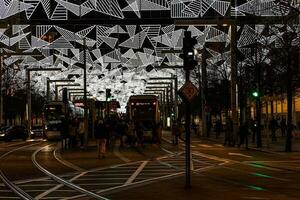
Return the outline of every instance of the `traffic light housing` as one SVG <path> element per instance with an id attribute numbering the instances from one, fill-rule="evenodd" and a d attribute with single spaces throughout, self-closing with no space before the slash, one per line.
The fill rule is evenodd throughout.
<path id="1" fill-rule="evenodd" d="M 106 89 L 106 99 L 108 100 L 111 96 L 111 89 Z"/>
<path id="2" fill-rule="evenodd" d="M 183 45 L 183 51 L 184 69 L 187 70 L 191 70 L 195 68 L 198 64 L 199 63 L 195 60 L 195 56 L 194 45 L 197 44 L 197 40 L 196 39 L 191 37 L 191 33 L 190 31 L 186 31 L 184 32 Z"/>
<path id="3" fill-rule="evenodd" d="M 254 98 L 259 98 L 260 97 L 260 93 L 256 90 L 254 90 L 251 92 L 251 96 Z"/>

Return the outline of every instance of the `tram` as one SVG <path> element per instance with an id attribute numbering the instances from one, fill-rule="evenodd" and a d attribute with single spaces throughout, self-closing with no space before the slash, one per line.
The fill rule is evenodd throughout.
<path id="1" fill-rule="evenodd" d="M 84 109 L 76 106 L 70 101 L 67 102 L 69 103 L 65 103 L 61 101 L 53 101 L 44 105 L 44 129 L 45 135 L 48 140 L 52 139 L 56 139 L 60 138 L 62 128 L 63 124 L 63 120 L 77 118 L 83 118 L 84 114 Z"/>
<path id="2" fill-rule="evenodd" d="M 160 119 L 159 101 L 158 100 L 157 96 L 153 95 L 134 95 L 129 98 L 127 105 L 127 115 L 129 120 L 135 124 L 139 123 L 141 125 L 144 132 L 144 136 L 152 136 L 152 134 L 153 126 L 159 123 Z"/>

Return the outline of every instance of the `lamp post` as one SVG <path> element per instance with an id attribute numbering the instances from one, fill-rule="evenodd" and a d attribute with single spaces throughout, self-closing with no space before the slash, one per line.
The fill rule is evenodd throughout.
<path id="1" fill-rule="evenodd" d="M 166 92 L 164 88 L 149 88 L 149 87 L 145 90 L 143 91 L 146 93 L 148 93 L 153 92 L 151 93 L 156 93 L 160 92 L 161 96 L 162 96 L 161 100 L 163 101 L 161 101 L 162 107 L 161 105 L 162 109 L 163 124 L 165 127 L 166 115 L 166 100 L 167 102 L 166 98 L 167 100 L 166 96 Z"/>
<path id="2" fill-rule="evenodd" d="M 50 101 L 51 100 L 50 95 L 50 84 L 53 83 L 59 83 L 57 82 L 61 83 L 74 82 L 76 81 L 74 80 L 63 80 L 59 79 L 53 80 L 47 79 L 47 100 Z"/>
<path id="3" fill-rule="evenodd" d="M 82 88 L 73 88 L 71 89 L 67 89 L 69 94 L 69 100 L 70 98 L 70 94 L 73 93 L 77 93 L 75 92 L 79 93 L 83 93 L 84 95 L 84 89 Z"/>
<path id="4" fill-rule="evenodd" d="M 80 84 L 79 83 L 75 83 L 73 84 L 61 84 L 55 85 L 55 100 L 58 101 L 58 92 L 59 92 L 58 88 L 61 87 L 71 87 L 80 86 Z"/>
<path id="5" fill-rule="evenodd" d="M 33 71 L 61 71 L 61 68 L 28 68 L 26 69 L 27 85 L 27 105 L 26 109 L 27 113 L 28 126 L 28 130 L 31 130 L 32 123 L 31 114 L 31 83 L 31 78 L 30 73 Z"/>
<path id="6" fill-rule="evenodd" d="M 169 116 L 171 120 L 171 117 L 172 119 L 171 114 L 173 111 L 173 104 L 174 106 L 173 101 L 174 103 L 173 94 L 173 86 L 172 82 L 148 82 L 149 87 L 160 88 L 167 88 L 167 119 Z M 158 85 L 158 87 L 154 87 L 156 86 Z M 152 86 L 153 85 L 155 86 Z"/>
<path id="7" fill-rule="evenodd" d="M 178 92 L 177 94 L 178 88 L 178 79 L 176 75 L 171 76 L 173 77 L 150 77 L 149 81 L 150 80 L 172 80 L 172 82 L 174 85 L 173 90 L 174 88 L 174 105 L 175 119 L 178 119 Z M 181 66 L 180 68 L 182 68 Z M 177 69 L 177 66 L 176 67 Z"/>
<path id="8" fill-rule="evenodd" d="M 166 87 L 160 86 L 146 86 L 146 89 L 162 89 L 164 91 L 165 99 L 165 103 L 163 107 L 164 109 L 164 113 L 163 117 L 164 115 L 163 121 L 164 127 L 168 127 L 166 125 L 167 120 L 167 116 L 169 113 L 169 103 L 170 105 L 169 101 L 170 103 L 169 96 L 169 87 L 165 86 Z"/>
<path id="9" fill-rule="evenodd" d="M 34 57 L 38 56 L 42 56 L 42 54 L 36 54 L 24 52 L 25 53 L 12 52 L 8 53 L 3 51 L 3 48 L 0 48 L 0 124 L 3 124 L 3 99 L 2 82 L 2 70 L 4 67 L 4 56 L 8 56 L 6 57 L 13 56 L 34 56 Z"/>

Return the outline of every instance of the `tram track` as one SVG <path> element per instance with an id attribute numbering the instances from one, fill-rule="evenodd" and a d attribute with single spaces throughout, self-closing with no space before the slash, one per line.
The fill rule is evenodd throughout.
<path id="1" fill-rule="evenodd" d="M 48 170 L 43 167 L 37 162 L 36 157 L 37 153 L 46 148 L 52 145 L 47 145 L 49 146 L 42 147 L 36 150 L 32 155 L 32 161 L 35 166 L 41 171 L 49 177 L 61 184 L 73 189 L 88 196 L 92 197 L 96 199 L 103 200 L 108 200 L 107 198 L 100 196 L 90 191 L 84 189 L 75 184 L 74 184 L 70 181 L 64 179 L 52 173 Z M 82 175 L 84 175 L 83 173 Z"/>
<path id="2" fill-rule="evenodd" d="M 0 169 L 0 177 L 4 184 L 14 193 L 23 199 L 28 200 L 33 200 L 33 198 L 23 190 L 11 181 L 8 178 L 3 172 L 1 168 Z M 32 143 L 34 144 L 31 144 L 19 147 L 9 151 L 5 153 L 0 156 L 0 160 L 1 160 L 8 155 L 16 151 L 30 147 L 36 145 L 36 143 Z M 10 145 L 7 145 L 7 147 L 12 147 L 22 145 L 26 143 L 27 142 L 23 142 L 19 143 Z"/>
<path id="3" fill-rule="evenodd" d="M 148 155 L 147 152 L 141 152 L 146 159 L 122 164 L 118 164 L 107 167 L 103 167 L 85 170 L 74 167 L 72 163 L 64 162 L 63 159 L 58 159 L 57 149 L 50 149 L 50 145 L 46 145 L 34 150 L 34 151 L 31 155 L 31 160 L 34 166 L 46 175 L 46 177 L 33 180 L 21 181 L 15 181 L 14 184 L 25 191 L 30 191 L 28 196 L 21 197 L 21 193 L 17 194 L 23 199 L 75 199 L 90 198 L 95 199 L 108 200 L 104 195 L 144 185 L 162 180 L 184 175 L 184 157 L 182 152 L 173 153 L 172 150 L 162 151 L 154 158 L 152 154 Z M 37 159 L 37 155 L 43 151 L 49 153 L 50 152 L 59 164 L 54 165 L 58 167 L 61 165 L 71 168 L 72 172 L 62 174 L 58 175 L 45 168 L 46 162 L 39 163 L 39 159 Z M 193 157 L 195 168 L 195 172 L 205 171 L 211 169 L 220 164 L 224 164 L 224 159 L 222 160 L 200 154 Z M 47 154 L 42 154 L 39 156 L 43 157 Z M 59 196 L 55 195 L 58 193 L 63 195 Z"/>

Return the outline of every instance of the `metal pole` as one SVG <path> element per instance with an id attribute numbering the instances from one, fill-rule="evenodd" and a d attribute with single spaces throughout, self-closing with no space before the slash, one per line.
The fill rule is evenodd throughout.
<path id="1" fill-rule="evenodd" d="M 47 101 L 50 101 L 50 81 L 51 80 L 47 79 Z"/>
<path id="2" fill-rule="evenodd" d="M 31 130 L 32 125 L 31 112 L 31 84 L 30 73 L 30 69 L 28 69 L 27 71 L 26 69 L 27 81 L 27 100 L 28 110 L 27 108 L 28 114 L 28 130 Z"/>
<path id="3" fill-rule="evenodd" d="M 175 91 L 175 118 L 177 121 L 178 117 L 178 79 L 176 75 L 174 76 L 175 80 L 175 89 L 174 87 Z"/>
<path id="4" fill-rule="evenodd" d="M 55 89 L 55 101 L 58 101 L 58 86 L 56 84 Z"/>
<path id="5" fill-rule="evenodd" d="M 186 120 L 185 124 L 186 128 L 186 148 L 186 161 L 185 159 L 186 165 L 186 188 L 190 188 L 191 186 L 191 173 L 190 169 L 191 165 L 190 145 L 190 128 L 191 114 L 190 103 L 188 102 L 186 102 Z M 186 72 L 186 82 L 188 82 L 190 78 L 190 72 L 189 70 L 185 70 Z"/>
<path id="6" fill-rule="evenodd" d="M 3 122 L 3 98 L 2 83 L 2 72 L 4 59 L 2 53 L 3 50 L 1 48 L 0 63 L 0 123 L 2 126 Z"/>
<path id="7" fill-rule="evenodd" d="M 232 115 L 233 129 L 233 133 L 231 133 L 232 135 L 233 141 L 231 141 L 232 145 L 234 145 L 238 140 L 237 129 L 238 131 L 238 113 L 236 107 L 237 102 L 236 101 L 236 94 L 237 74 L 237 61 L 236 57 L 237 49 L 237 29 L 236 24 L 232 24 L 231 27 L 230 31 L 231 35 L 231 78 L 231 107 Z"/>
<path id="8" fill-rule="evenodd" d="M 84 137 L 85 141 L 85 148 L 87 148 L 88 142 L 88 116 L 87 93 L 87 74 L 86 57 L 86 38 L 83 38 L 84 52 L 83 51 L 84 71 L 84 102 L 84 123 L 85 133 Z"/>
<path id="9" fill-rule="evenodd" d="M 207 130 L 207 124 L 206 107 L 206 98 L 207 80 L 207 71 L 206 54 L 206 50 L 204 46 L 202 53 L 201 66 L 201 79 L 202 77 L 201 84 L 201 93 L 202 111 L 202 135 L 205 136 L 209 137 Z"/>

